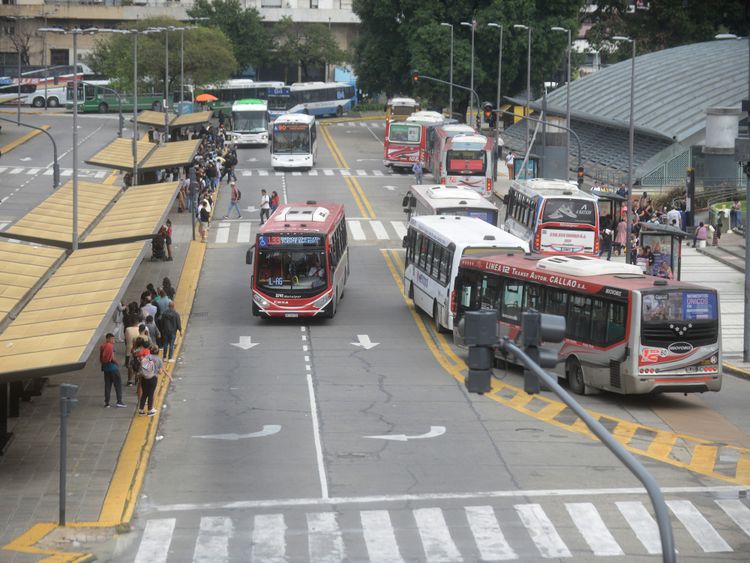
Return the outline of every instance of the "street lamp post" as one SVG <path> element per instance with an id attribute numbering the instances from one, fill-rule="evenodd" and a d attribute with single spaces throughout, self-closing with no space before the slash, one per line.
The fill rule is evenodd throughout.
<path id="1" fill-rule="evenodd" d="M 471 27 L 471 65 L 470 86 L 470 90 L 474 91 L 474 63 L 475 65 L 474 56 L 474 45 L 476 21 L 473 18 L 472 22 L 460 22 L 460 26 Z M 470 95 L 470 105 L 469 109 L 470 119 L 474 120 L 473 119 L 474 114 L 473 107 L 473 100 Z"/>
<path id="2" fill-rule="evenodd" d="M 566 123 L 567 127 L 571 128 L 571 113 L 570 98 L 571 76 L 571 31 L 572 30 L 560 27 L 551 27 L 552 31 L 567 33 L 567 53 L 566 94 Z M 569 179 L 570 161 L 570 136 L 569 132 L 566 132 L 566 179 Z"/>
<path id="3" fill-rule="evenodd" d="M 449 27 L 451 32 L 450 53 L 450 67 L 449 80 L 450 84 L 449 89 L 449 112 L 451 119 L 453 116 L 453 72 L 454 50 L 454 32 L 453 25 L 449 23 L 444 22 L 439 25 L 446 27 Z"/>
<path id="4" fill-rule="evenodd" d="M 531 75 L 531 27 L 521 24 L 513 24 L 514 29 L 518 29 L 527 30 L 528 34 L 527 51 L 527 76 L 526 99 L 525 118 L 530 112 Z M 525 119 L 526 124 L 525 139 L 525 144 L 526 156 L 524 161 L 528 163 L 528 155 L 530 151 L 530 121 Z M 527 169 L 523 171 L 524 177 L 525 179 L 527 176 Z"/>
<path id="5" fill-rule="evenodd" d="M 623 36 L 613 36 L 613 41 L 630 42 L 632 47 L 631 64 L 630 94 L 629 127 L 629 152 L 627 182 L 627 206 L 626 229 L 627 234 L 626 241 L 626 263 L 630 263 L 631 259 L 631 240 L 630 236 L 633 210 L 632 205 L 633 172 L 634 156 L 634 99 L 635 77 L 636 49 L 636 40 Z"/>
<path id="6" fill-rule="evenodd" d="M 486 25 L 492 28 L 496 28 L 500 30 L 499 42 L 498 63 L 498 81 L 497 86 L 496 105 L 496 109 L 500 109 L 501 96 L 502 76 L 502 65 L 503 43 L 503 26 L 500 24 L 491 22 Z"/>

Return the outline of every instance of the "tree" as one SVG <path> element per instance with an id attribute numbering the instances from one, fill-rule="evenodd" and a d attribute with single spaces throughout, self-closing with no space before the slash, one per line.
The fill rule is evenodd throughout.
<path id="1" fill-rule="evenodd" d="M 198 27 L 184 31 L 184 66 L 186 83 L 202 85 L 226 80 L 237 66 L 229 40 L 219 29 Z M 88 62 L 94 71 L 111 78 L 115 89 L 127 92 L 133 89 L 133 35 L 111 34 L 98 40 L 93 51 L 88 58 Z M 165 32 L 138 35 L 138 70 L 140 91 L 163 91 L 163 82 L 165 74 Z M 173 32 L 169 36 L 170 42 L 169 47 L 170 91 L 179 90 L 180 70 L 180 32 Z M 138 21 L 136 28 L 142 30 L 153 27 L 178 26 L 180 22 L 167 18 L 150 18 Z"/>
<path id="2" fill-rule="evenodd" d="M 286 16 L 274 25 L 275 49 L 275 58 L 286 66 L 296 64 L 300 65 L 303 81 L 308 80 L 310 67 L 314 65 L 321 66 L 327 64 L 335 64 L 343 62 L 347 59 L 347 55 L 338 45 L 334 36 L 325 24 L 317 23 L 301 23 L 293 21 L 290 17 Z M 289 81 L 285 75 L 285 81 Z"/>
<path id="3" fill-rule="evenodd" d="M 21 63 L 22 66 L 28 66 L 30 63 L 30 45 L 33 32 L 28 29 L 22 29 L 22 28 L 17 21 L 12 25 L 8 38 L 14 47 L 17 54 L 20 53 Z"/>
<path id="4" fill-rule="evenodd" d="M 191 18 L 208 18 L 199 22 L 203 26 L 218 28 L 230 39 L 240 71 L 248 66 L 258 67 L 268 59 L 269 49 L 271 42 L 270 36 L 258 11 L 254 8 L 242 8 L 239 0 L 196 0 L 192 7 L 186 11 Z"/>

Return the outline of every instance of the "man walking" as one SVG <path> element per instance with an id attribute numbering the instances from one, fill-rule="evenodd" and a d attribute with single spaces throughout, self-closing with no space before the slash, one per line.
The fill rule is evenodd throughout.
<path id="1" fill-rule="evenodd" d="M 163 358 L 172 364 L 174 361 L 173 356 L 176 337 L 177 333 L 182 333 L 180 316 L 175 309 L 174 302 L 170 300 L 168 308 L 161 316 L 161 327 L 163 351 Z"/>
<path id="2" fill-rule="evenodd" d="M 415 181 L 417 185 L 421 185 L 423 177 L 423 168 L 421 163 L 422 162 L 418 161 L 413 164 L 412 171 L 415 176 Z"/>
<path id="3" fill-rule="evenodd" d="M 260 220 L 262 226 L 269 217 L 270 215 L 270 199 L 265 189 L 261 189 L 260 212 Z"/>
<path id="4" fill-rule="evenodd" d="M 115 407 L 122 408 L 126 407 L 122 398 L 122 384 L 120 376 L 119 369 L 114 353 L 114 334 L 106 333 L 105 341 L 100 347 L 100 358 L 101 366 L 104 376 L 104 389 L 105 409 L 110 407 L 111 388 L 114 383 L 117 402 Z"/>
<path id="5" fill-rule="evenodd" d="M 237 187 L 236 182 L 232 181 L 230 185 L 231 189 L 231 197 L 229 206 L 226 214 L 223 219 L 231 219 L 230 215 L 233 208 L 237 211 L 238 219 L 242 218 L 241 212 L 238 203 L 240 199 L 240 192 Z"/>

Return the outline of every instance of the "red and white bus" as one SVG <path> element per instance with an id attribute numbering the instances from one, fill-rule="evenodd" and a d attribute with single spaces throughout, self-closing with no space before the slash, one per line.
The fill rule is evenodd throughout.
<path id="1" fill-rule="evenodd" d="M 434 181 L 447 185 L 452 185 L 469 188 L 486 196 L 491 195 L 493 186 L 492 172 L 494 143 L 493 138 L 478 134 L 455 136 L 447 140 L 440 157 L 440 177 Z"/>
<path id="2" fill-rule="evenodd" d="M 454 320 L 454 336 L 457 343 L 463 344 L 463 315 L 467 310 L 492 309 L 497 311 L 499 337 L 515 338 L 519 335 L 522 311 L 530 309 L 566 317 L 566 337 L 558 353 L 560 362 L 555 370 L 560 377 L 566 378 L 572 391 L 583 395 L 589 387 L 625 394 L 720 391 L 722 383 L 721 327 L 718 295 L 715 289 L 644 275 L 638 266 L 579 256 L 539 257 L 488 253 L 482 256 L 464 257 L 461 261 L 455 285 L 456 313 Z"/>
<path id="3" fill-rule="evenodd" d="M 458 135 L 471 135 L 476 132 L 472 127 L 466 124 L 452 123 L 436 128 L 432 144 L 428 147 L 427 164 L 426 169 L 432 173 L 436 183 L 439 183 L 440 169 L 442 163 L 441 156 L 447 140 Z"/>
<path id="4" fill-rule="evenodd" d="M 411 169 L 415 162 L 419 161 L 425 164 L 427 156 L 427 148 L 430 144 L 435 128 L 443 124 L 445 118 L 439 113 L 431 111 L 420 111 L 414 113 L 404 121 L 395 122 L 387 121 L 384 145 L 384 163 L 386 167 Z"/>
<path id="5" fill-rule="evenodd" d="M 530 179 L 512 182 L 508 195 L 504 199 L 506 209 L 503 227 L 512 234 L 529 242 L 532 253 L 557 254 L 561 253 L 597 256 L 599 252 L 599 213 L 596 197 L 580 190 L 575 183 L 563 180 Z"/>
<path id="6" fill-rule="evenodd" d="M 253 263 L 252 284 L 252 311 L 254 316 L 273 317 L 311 317 L 320 316 L 333 318 L 349 275 L 349 259 L 345 216 L 343 204 L 308 202 L 281 205 L 257 232 L 255 245 L 247 252 L 247 263 Z"/>

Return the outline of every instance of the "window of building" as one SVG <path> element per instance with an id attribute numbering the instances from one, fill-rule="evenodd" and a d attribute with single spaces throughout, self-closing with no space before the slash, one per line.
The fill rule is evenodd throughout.
<path id="1" fill-rule="evenodd" d="M 62 65 L 66 65 L 70 64 L 69 51 L 68 49 L 50 49 L 50 66 Z"/>
<path id="2" fill-rule="evenodd" d="M 282 0 L 261 0 L 261 8 L 281 8 L 282 6 Z"/>

